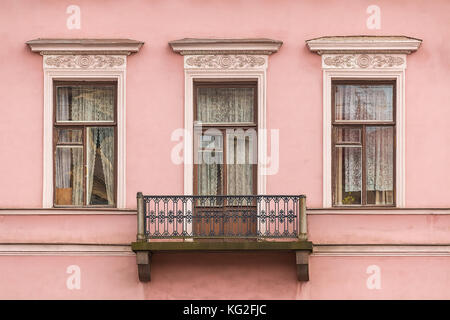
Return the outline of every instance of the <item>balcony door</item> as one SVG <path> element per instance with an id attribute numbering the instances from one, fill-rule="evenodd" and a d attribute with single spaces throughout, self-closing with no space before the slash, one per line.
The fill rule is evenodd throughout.
<path id="1" fill-rule="evenodd" d="M 250 238 L 256 236 L 256 212 L 257 162 L 257 89 L 256 82 L 194 82 L 194 194 L 200 196 L 194 202 L 194 235 L 198 237 L 237 238 Z"/>

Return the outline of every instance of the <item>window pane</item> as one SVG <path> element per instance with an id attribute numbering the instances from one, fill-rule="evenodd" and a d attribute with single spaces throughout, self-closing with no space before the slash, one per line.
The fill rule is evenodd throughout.
<path id="1" fill-rule="evenodd" d="M 57 129 L 58 135 L 58 143 L 83 143 L 82 136 L 82 130 L 78 129 Z"/>
<path id="2" fill-rule="evenodd" d="M 77 85 L 71 86 L 59 86 L 56 88 L 57 92 L 57 96 L 56 117 L 57 121 L 114 121 L 114 110 L 115 88 L 114 86 Z"/>
<path id="3" fill-rule="evenodd" d="M 360 143 L 361 141 L 361 129 L 359 128 L 335 128 L 336 132 L 336 143 Z"/>
<path id="4" fill-rule="evenodd" d="M 394 127 L 367 127 L 366 132 L 367 186 L 367 203 L 379 205 L 394 204 L 393 194 L 394 150 Z"/>
<path id="5" fill-rule="evenodd" d="M 114 154 L 114 128 L 108 127 L 89 127 L 87 130 L 87 146 L 86 150 L 87 166 L 87 177 L 86 181 L 87 191 L 87 205 L 114 205 L 115 180 L 114 173 L 114 163 L 115 159 Z"/>
<path id="6" fill-rule="evenodd" d="M 254 116 L 253 112 L 254 106 L 254 88 L 197 88 L 197 120 L 204 122 L 214 123 L 225 122 L 254 122 Z"/>
<path id="7" fill-rule="evenodd" d="M 203 134 L 198 136 L 199 140 L 197 154 L 198 172 L 197 195 L 219 195 L 223 194 L 223 139 L 221 135 Z"/>
<path id="8" fill-rule="evenodd" d="M 336 147 L 335 170 L 335 201 L 337 205 L 348 205 L 361 204 L 362 184 L 362 149 L 358 146 L 351 146 L 346 147 Z"/>
<path id="9" fill-rule="evenodd" d="M 83 205 L 83 149 L 81 146 L 71 147 L 65 147 L 56 146 L 55 163 L 55 205 Z"/>
<path id="10" fill-rule="evenodd" d="M 393 120 L 393 95 L 394 85 L 336 85 L 335 98 L 335 120 L 382 120 L 389 121 Z"/>
<path id="11" fill-rule="evenodd" d="M 256 151 L 257 140 L 256 139 L 256 133 L 255 129 L 250 132 L 242 130 L 229 130 L 227 133 L 227 195 L 249 195 L 253 194 L 253 165 L 256 161 L 257 156 Z"/>

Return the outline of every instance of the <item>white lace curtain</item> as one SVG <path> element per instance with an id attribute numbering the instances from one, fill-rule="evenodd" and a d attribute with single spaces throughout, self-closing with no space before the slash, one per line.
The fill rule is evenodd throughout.
<path id="1" fill-rule="evenodd" d="M 198 120 L 206 123 L 226 122 L 230 123 L 235 122 L 254 122 L 253 116 L 254 90 L 253 88 L 198 88 L 197 95 L 197 106 Z"/>
<path id="2" fill-rule="evenodd" d="M 366 170 L 366 191 L 376 191 L 377 204 L 388 203 L 392 202 L 394 160 L 393 155 L 394 127 L 371 126 L 367 126 L 365 134 L 366 138 L 365 142 Z M 362 86 L 344 85 L 338 86 L 336 94 L 336 120 L 392 120 L 393 112 L 392 102 L 393 96 L 393 91 L 392 86 Z M 362 167 L 362 149 L 355 147 L 345 147 L 343 151 L 343 157 L 337 158 L 339 168 L 343 166 L 344 178 L 344 192 L 358 192 L 362 191 L 361 185 L 362 181 L 361 173 Z M 381 194 L 388 192 L 390 194 Z"/>
<path id="3" fill-rule="evenodd" d="M 114 92 L 113 87 L 77 86 L 71 87 L 57 87 L 57 117 L 58 121 L 109 121 L 114 119 Z M 87 190 L 87 204 L 91 204 L 92 191 L 94 176 L 95 161 L 98 143 L 101 157 L 103 172 L 108 200 L 108 204 L 114 204 L 114 129 L 110 127 L 99 128 L 93 127 L 87 129 L 87 143 L 86 148 L 87 162 L 87 176 L 86 180 Z M 68 188 L 72 187 L 72 205 L 82 205 L 83 201 L 83 152 L 82 148 L 72 148 L 64 147 L 56 154 L 56 188 Z"/>
<path id="4" fill-rule="evenodd" d="M 197 117 L 199 121 L 210 123 L 233 123 L 254 122 L 254 88 L 198 88 L 197 95 Z M 249 141 L 249 137 L 242 139 L 231 135 L 227 137 L 227 157 L 225 165 L 227 165 L 227 194 L 232 195 L 244 195 L 253 193 L 253 173 L 251 161 L 252 161 L 253 143 Z M 198 165 L 198 193 L 201 195 L 215 195 L 222 194 L 223 178 L 223 164 L 224 162 L 221 142 L 219 148 L 216 144 L 213 151 L 198 149 L 199 157 L 206 161 L 201 161 Z"/>
<path id="5" fill-rule="evenodd" d="M 101 160 L 106 189 L 108 204 L 114 204 L 114 129 L 112 128 L 93 127 L 88 128 L 87 143 L 87 148 L 86 152 L 87 156 L 87 203 L 91 205 L 94 176 L 95 163 L 97 152 L 100 153 Z M 100 148 L 97 148 L 98 144 Z"/>

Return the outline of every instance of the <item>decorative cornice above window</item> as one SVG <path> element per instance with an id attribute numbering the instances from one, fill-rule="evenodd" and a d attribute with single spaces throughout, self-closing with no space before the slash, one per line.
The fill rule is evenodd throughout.
<path id="1" fill-rule="evenodd" d="M 358 53 L 375 53 L 398 54 L 409 54 L 417 50 L 421 44 L 422 40 L 410 37 L 402 36 L 328 36 L 307 40 L 306 45 L 311 51 L 319 54 L 320 55 L 324 54 L 349 53 L 353 54 Z"/>
<path id="2" fill-rule="evenodd" d="M 269 55 L 278 51 L 282 44 L 282 41 L 263 38 L 251 39 L 202 39 L 187 38 L 183 39 L 168 42 L 173 51 L 182 55 L 225 55 L 232 54 L 236 55 L 240 54 L 253 55 Z"/>
<path id="3" fill-rule="evenodd" d="M 100 55 L 104 54 L 113 55 L 129 55 L 132 53 L 138 52 L 144 42 L 128 39 L 43 39 L 39 38 L 25 42 L 30 48 L 32 52 L 37 52 L 43 55 Z"/>
<path id="4" fill-rule="evenodd" d="M 245 69 L 252 70 L 258 69 L 263 70 L 267 69 L 268 56 L 278 51 L 282 44 L 282 41 L 262 38 L 258 39 L 197 39 L 188 38 L 168 42 L 174 52 L 179 53 L 184 56 L 184 63 L 185 69 L 234 70 L 241 70 Z"/>

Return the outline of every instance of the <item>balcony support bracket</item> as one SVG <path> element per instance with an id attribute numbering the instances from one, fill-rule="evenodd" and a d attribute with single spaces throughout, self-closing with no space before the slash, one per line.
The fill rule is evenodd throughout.
<path id="1" fill-rule="evenodd" d="M 149 251 L 137 251 L 136 254 L 137 263 L 138 267 L 138 276 L 140 281 L 143 282 L 150 282 L 151 280 L 151 252 Z"/>
<path id="2" fill-rule="evenodd" d="M 296 251 L 296 259 L 297 277 L 298 281 L 309 281 L 309 259 L 310 251 L 308 250 L 299 250 L 301 251 Z"/>

